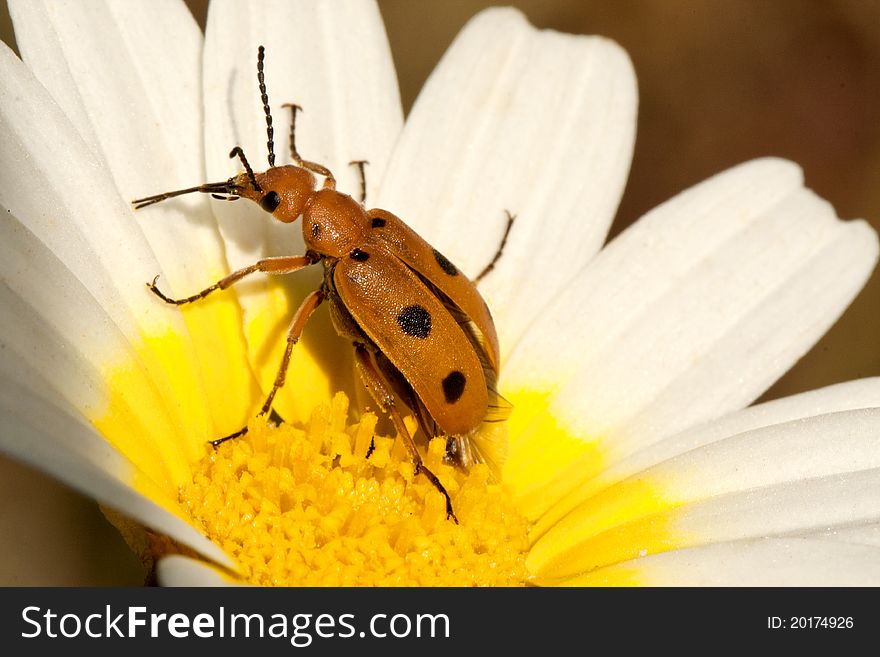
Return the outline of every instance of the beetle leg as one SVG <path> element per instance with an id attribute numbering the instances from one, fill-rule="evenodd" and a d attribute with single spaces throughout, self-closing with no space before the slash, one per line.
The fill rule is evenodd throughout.
<path id="1" fill-rule="evenodd" d="M 370 352 L 363 344 L 355 343 L 356 363 L 365 385 L 383 412 L 390 415 L 400 437 L 409 451 L 414 462 L 416 475 L 423 473 L 429 480 L 445 497 L 446 503 L 447 516 L 458 525 L 458 521 L 454 513 L 451 499 L 445 488 L 434 473 L 425 466 L 422 458 L 417 449 L 412 437 L 407 429 L 397 408 L 390 386 L 381 371 L 377 368 Z"/>
<path id="2" fill-rule="evenodd" d="M 309 318 L 325 298 L 324 292 L 320 289 L 312 292 L 305 298 L 295 314 L 288 331 L 285 352 L 272 389 L 261 409 L 260 415 L 264 415 L 270 411 L 273 400 L 279 389 L 284 385 L 293 347 L 298 341 Z"/>
<path id="3" fill-rule="evenodd" d="M 301 160 L 297 163 L 300 167 L 325 177 L 323 188 L 332 190 L 336 190 L 336 179 L 327 167 L 314 162 L 303 160 Z"/>
<path id="4" fill-rule="evenodd" d="M 288 330 L 285 352 L 276 377 L 273 387 L 260 410 L 259 415 L 266 415 L 271 409 L 272 403 L 279 389 L 284 385 L 293 347 L 298 341 L 310 316 L 323 300 L 326 294 L 321 290 L 316 290 L 308 295 L 303 301 L 294 315 Z M 228 440 L 239 437 L 247 433 L 247 425 L 237 432 L 210 442 L 214 448 Z"/>
<path id="5" fill-rule="evenodd" d="M 516 216 L 505 210 L 508 221 L 501 241 L 494 256 L 487 266 L 473 279 L 473 283 L 476 284 L 483 278 L 493 270 L 497 262 L 501 256 Z"/>
<path id="6" fill-rule="evenodd" d="M 213 291 L 225 289 L 246 276 L 257 271 L 277 275 L 292 273 L 315 262 L 314 257 L 308 256 L 285 256 L 265 258 L 250 266 L 237 270 L 200 292 L 189 297 L 178 299 L 170 298 L 160 291 L 156 285 L 158 274 L 147 286 L 154 294 L 167 303 L 177 305 L 182 305 L 193 302 L 206 297 Z"/>
<path id="7" fill-rule="evenodd" d="M 366 184 L 365 167 L 369 162 L 366 160 L 355 160 L 348 163 L 354 165 L 358 168 L 361 185 L 360 203 L 364 206 L 366 199 Z"/>
<path id="8" fill-rule="evenodd" d="M 298 111 L 304 111 L 302 107 L 293 103 L 285 103 L 281 106 L 291 108 L 291 118 L 290 137 L 289 141 L 291 157 L 295 165 L 325 177 L 323 187 L 335 190 L 336 186 L 335 178 L 327 167 L 314 162 L 304 160 L 299 154 L 296 148 L 295 141 L 296 115 Z"/>

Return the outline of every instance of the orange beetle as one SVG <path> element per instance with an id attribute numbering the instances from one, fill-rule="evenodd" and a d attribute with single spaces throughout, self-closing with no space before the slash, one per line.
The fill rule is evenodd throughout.
<path id="1" fill-rule="evenodd" d="M 485 461 L 496 471 L 504 449 L 477 434 L 482 423 L 505 420 L 511 407 L 495 390 L 499 367 L 499 341 L 489 309 L 474 285 L 493 268 L 503 248 L 514 218 L 508 213 L 507 228 L 496 256 L 474 281 L 469 280 L 453 264 L 392 213 L 379 209 L 366 210 L 360 202 L 336 190 L 336 180 L 326 167 L 302 159 L 296 151 L 294 137 L 297 106 L 292 106 L 290 151 L 295 165 L 275 166 L 272 122 L 263 74 L 264 49 L 261 45 L 258 51 L 258 80 L 267 123 L 270 169 L 254 174 L 241 148 L 235 146 L 229 157 L 239 157 L 246 171 L 224 182 L 211 183 L 134 200 L 135 210 L 186 193 L 199 192 L 230 200 L 249 198 L 279 221 L 289 224 L 301 216 L 306 255 L 271 257 L 236 271 L 198 293 L 182 299 L 169 298 L 156 287 L 157 276 L 147 287 L 165 302 L 178 305 L 194 302 L 217 290 L 224 289 L 251 273 L 286 274 L 320 262 L 324 268 L 323 284 L 304 299 L 290 324 L 285 352 L 273 386 L 259 413 L 269 413 L 276 393 L 283 386 L 292 351 L 313 311 L 324 301 L 328 302 L 334 326 L 339 335 L 352 341 L 360 377 L 382 411 L 390 415 L 413 458 L 417 474 L 421 472 L 445 495 L 448 515 L 455 519 L 449 494 L 423 461 L 396 407 L 395 395 L 414 412 L 426 437 L 447 436 L 446 461 L 465 468 Z M 247 427 L 211 442 L 215 446 L 246 433 Z M 325 177 L 322 188 L 318 190 L 315 174 Z"/>

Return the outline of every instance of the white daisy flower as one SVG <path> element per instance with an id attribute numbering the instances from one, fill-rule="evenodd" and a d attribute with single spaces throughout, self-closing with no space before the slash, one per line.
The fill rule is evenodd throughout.
<path id="1" fill-rule="evenodd" d="M 776 158 L 752 161 L 720 174 L 660 205 L 602 249 L 628 174 L 635 134 L 636 81 L 627 54 L 607 39 L 534 30 L 514 9 L 487 9 L 468 23 L 430 78 L 405 124 L 381 18 L 371 2 L 213 2 L 204 37 L 182 3 L 50 2 L 9 2 L 24 64 L 5 46 L 0 54 L 0 154 L 2 165 L 0 448 L 92 496 L 107 508 L 126 538 L 165 583 L 410 584 L 880 584 L 880 380 L 855 381 L 757 406 L 747 407 L 817 341 L 857 294 L 878 259 L 877 235 L 862 221 L 840 221 L 828 204 L 806 188 L 797 165 Z M 489 483 L 485 466 L 463 473 L 441 464 L 443 441 L 431 442 L 426 458 L 450 492 L 461 525 L 447 520 L 441 494 L 413 472 L 405 451 L 376 427 L 351 370 L 351 350 L 321 311 L 311 320 L 274 406 L 286 422 L 276 429 L 252 420 L 249 435 L 212 451 L 207 442 L 236 430 L 252 418 L 275 377 L 290 316 L 304 296 L 319 285 L 320 271 L 249 279 L 180 309 L 161 304 L 143 285 L 159 273 L 168 294 L 185 297 L 263 256 L 302 254 L 301 228 L 274 222 L 256 206 L 189 195 L 133 213 L 130 199 L 231 177 L 239 166 L 225 157 L 238 144 L 258 170 L 266 151 L 265 121 L 255 79 L 255 52 L 266 46 L 266 80 L 276 127 L 287 122 L 281 104 L 294 101 L 305 108 L 297 130 L 298 151 L 335 172 L 341 190 L 358 194 L 359 180 L 350 160 L 367 160 L 367 203 L 396 213 L 469 276 L 489 262 L 506 227 L 505 208 L 518 215 L 503 255 L 480 289 L 492 310 L 502 345 L 500 391 L 513 405 L 501 484 Z M 288 149 L 276 129 L 279 164 Z"/>

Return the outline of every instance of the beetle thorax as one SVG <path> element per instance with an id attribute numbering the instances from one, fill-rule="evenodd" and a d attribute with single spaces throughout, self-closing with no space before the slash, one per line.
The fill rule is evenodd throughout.
<path id="1" fill-rule="evenodd" d="M 368 239 L 370 231 L 370 222 L 362 206 L 349 196 L 330 189 L 322 189 L 314 194 L 309 201 L 303 214 L 303 234 L 306 247 L 319 254 L 336 258 L 344 257 Z"/>

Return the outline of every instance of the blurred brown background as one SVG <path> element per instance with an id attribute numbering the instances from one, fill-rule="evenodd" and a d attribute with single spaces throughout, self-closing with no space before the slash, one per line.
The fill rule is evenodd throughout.
<path id="1" fill-rule="evenodd" d="M 731 165 L 757 156 L 775 155 L 793 159 L 804 168 L 807 185 L 832 202 L 842 218 L 865 217 L 880 231 L 880 29 L 880 0 L 609 0 L 525 0 L 514 2 L 536 26 L 577 33 L 606 35 L 618 41 L 631 54 L 639 82 L 640 104 L 638 133 L 632 172 L 613 232 L 618 232 L 650 208 L 679 191 Z M 0 584 L 138 584 L 141 577 L 138 565 L 92 502 L 27 469 L 0 459 Z M 880 275 L 876 274 L 835 328 L 764 397 L 773 398 L 853 378 L 880 375 Z M 432 68 L 467 18 L 492 3 L 478 0 L 379 0 L 398 70 L 404 104 L 408 109 Z M 13 38 L 4 2 L 0 10 L 0 33 L 7 44 Z M 203 24 L 207 0 L 191 0 L 188 4 Z"/>

